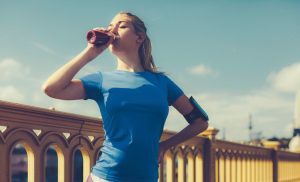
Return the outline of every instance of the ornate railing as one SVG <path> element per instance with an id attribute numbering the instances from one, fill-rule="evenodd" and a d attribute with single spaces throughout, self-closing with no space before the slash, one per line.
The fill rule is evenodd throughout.
<path id="1" fill-rule="evenodd" d="M 59 182 L 70 182 L 77 181 L 74 176 L 75 152 L 80 150 L 83 161 L 83 182 L 89 174 L 91 166 L 93 166 L 100 154 L 99 151 L 103 142 L 103 136 L 102 123 L 100 119 L 29 106 L 1 101 L 0 102 L 0 182 L 12 182 L 12 169 L 11 165 L 12 157 L 12 152 L 16 145 L 21 144 L 25 148 L 27 155 L 27 172 L 28 182 L 41 182 L 45 181 L 46 154 L 50 147 L 56 151 L 58 162 L 57 178 Z M 163 164 L 160 164 L 159 171 L 159 182 L 238 182 L 255 182 L 300 181 L 300 154 L 283 151 L 273 148 L 259 147 L 218 140 L 215 139 L 217 130 L 210 128 L 198 136 L 193 138 L 167 151 L 164 158 Z M 165 140 L 175 134 L 176 132 L 164 131 L 161 140 Z"/>
<path id="2" fill-rule="evenodd" d="M 69 182 L 74 181 L 74 171 L 73 173 L 75 151 L 80 149 L 83 159 L 83 177 L 86 178 L 90 172 L 90 166 L 95 163 L 98 156 L 99 150 L 103 141 L 103 137 L 102 124 L 99 119 L 50 110 L 5 102 L 0 102 L 0 159 L 1 163 L 0 168 L 0 182 L 11 182 L 10 158 L 13 148 L 18 144 L 22 144 L 26 151 L 28 159 L 28 182 L 41 182 L 45 181 L 45 159 L 47 150 L 52 146 L 56 151 L 58 159 L 58 182 Z"/>

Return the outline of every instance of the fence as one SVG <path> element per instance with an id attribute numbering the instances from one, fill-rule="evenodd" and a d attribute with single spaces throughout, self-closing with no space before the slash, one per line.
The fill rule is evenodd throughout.
<path id="1" fill-rule="evenodd" d="M 54 149 L 57 155 L 58 161 L 58 169 L 57 178 L 59 182 L 68 182 L 75 181 L 74 166 L 75 151 L 80 151 L 83 159 L 83 179 L 86 179 L 90 172 L 90 169 L 95 163 L 100 154 L 99 151 L 104 140 L 103 136 L 102 123 L 100 119 L 29 106 L 19 104 L 0 101 L 0 182 L 8 182 L 12 181 L 12 152 L 16 145 L 22 144 L 27 154 L 27 174 L 28 182 L 40 182 L 45 181 L 45 176 L 46 154 L 50 147 Z M 258 147 L 214 139 L 218 130 L 210 128 L 198 136 L 193 138 L 177 146 L 172 148 L 166 152 L 163 163 L 159 167 L 159 182 L 270 182 L 292 182 L 300 181 L 300 154 L 286 151 L 282 151 L 278 149 L 278 143 L 270 142 L 264 145 L 269 147 Z M 165 131 L 160 140 L 164 140 L 176 134 L 175 132 Z M 269 144 L 274 144 L 270 148 Z"/>

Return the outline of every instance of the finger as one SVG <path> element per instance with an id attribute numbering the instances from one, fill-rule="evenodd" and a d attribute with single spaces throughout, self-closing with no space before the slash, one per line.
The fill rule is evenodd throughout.
<path id="1" fill-rule="evenodd" d="M 101 31 L 105 32 L 107 30 L 105 28 L 101 27 L 96 27 L 92 29 L 94 30 Z"/>

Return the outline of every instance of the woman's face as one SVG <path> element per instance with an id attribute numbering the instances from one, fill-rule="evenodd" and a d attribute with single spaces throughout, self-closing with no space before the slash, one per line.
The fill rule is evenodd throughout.
<path id="1" fill-rule="evenodd" d="M 139 37 L 135 32 L 134 28 L 131 22 L 132 21 L 127 15 L 119 14 L 114 17 L 107 29 L 116 36 L 116 39 L 109 46 L 109 50 L 113 53 L 119 53 L 124 52 L 122 53 L 130 52 L 138 50 L 140 44 L 138 38 L 139 40 Z"/>

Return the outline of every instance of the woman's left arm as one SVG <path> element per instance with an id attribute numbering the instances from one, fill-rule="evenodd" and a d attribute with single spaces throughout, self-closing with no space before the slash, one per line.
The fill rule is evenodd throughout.
<path id="1" fill-rule="evenodd" d="M 191 124 L 187 126 L 182 130 L 175 135 L 161 142 L 160 143 L 160 149 L 159 160 L 161 163 L 162 156 L 166 150 L 167 150 L 173 146 L 175 146 L 195 136 L 204 131 L 208 128 L 208 123 L 200 118 L 198 118 Z M 182 95 L 171 105 L 183 115 L 190 113 L 193 109 L 193 106 L 186 95 Z"/>

